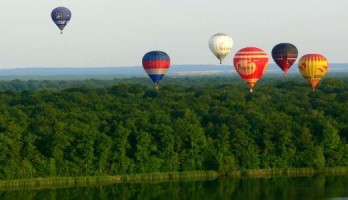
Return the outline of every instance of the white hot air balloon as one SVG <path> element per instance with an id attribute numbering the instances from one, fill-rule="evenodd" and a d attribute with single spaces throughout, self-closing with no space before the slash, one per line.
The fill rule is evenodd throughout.
<path id="1" fill-rule="evenodd" d="M 213 54 L 220 60 L 220 64 L 221 64 L 223 59 L 231 52 L 233 46 L 233 42 L 232 38 L 228 35 L 223 33 L 218 33 L 211 36 L 211 37 L 209 41 L 209 47 Z"/>

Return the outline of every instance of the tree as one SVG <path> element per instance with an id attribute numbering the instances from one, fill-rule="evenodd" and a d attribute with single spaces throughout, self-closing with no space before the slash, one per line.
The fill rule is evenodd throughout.
<path id="1" fill-rule="evenodd" d="M 204 157 L 204 150 L 207 148 L 206 143 L 206 139 L 204 131 L 199 122 L 198 116 L 188 109 L 183 111 L 183 116 L 174 121 L 174 131 L 176 144 L 175 145 L 175 150 L 178 154 L 179 158 L 178 159 L 180 163 L 180 171 L 186 171 L 199 170 L 203 169 Z"/>
<path id="2" fill-rule="evenodd" d="M 332 124 L 328 122 L 325 126 L 324 130 L 323 131 L 323 135 L 321 143 L 321 145 L 324 151 L 325 161 L 326 159 L 326 165 L 331 167 L 334 166 L 340 166 L 344 163 L 341 163 L 342 159 L 343 152 L 343 146 L 341 142 L 340 137 L 336 128 L 332 126 Z"/>
<path id="3" fill-rule="evenodd" d="M 228 175 L 238 168 L 236 167 L 236 163 L 234 155 L 231 153 L 230 134 L 230 133 L 227 126 L 223 124 L 220 129 L 218 139 L 219 142 L 218 146 L 219 166 L 218 170 L 220 173 Z"/>
<path id="4" fill-rule="evenodd" d="M 144 132 L 141 132 L 137 135 L 136 142 L 135 163 L 137 170 L 138 173 L 143 173 L 156 172 L 160 171 L 160 170 L 163 160 L 159 159 L 158 157 L 154 156 L 154 154 L 157 150 L 157 146 L 152 142 L 152 138 L 151 137 L 148 133 Z"/>
<path id="5" fill-rule="evenodd" d="M 259 154 L 259 150 L 252 138 L 242 131 L 238 129 L 236 129 L 231 141 L 231 147 L 233 154 L 234 154 L 240 169 L 255 169 L 259 168 L 260 162 Z"/>
<path id="6" fill-rule="evenodd" d="M 323 148 L 314 144 L 313 137 L 311 134 L 310 130 L 306 127 L 304 127 L 298 139 L 298 147 L 299 151 L 296 157 L 296 162 L 295 160 L 296 167 L 308 167 L 323 168 L 325 165 L 325 160 Z"/>
<path id="7" fill-rule="evenodd" d="M 179 169 L 179 163 L 177 159 L 178 155 L 175 151 L 175 142 L 174 131 L 172 127 L 168 125 L 162 124 L 157 125 L 157 124 L 152 126 L 151 132 L 152 132 L 154 136 L 154 141 L 152 142 L 156 142 L 157 146 L 157 154 L 158 158 L 162 160 L 163 162 L 162 161 L 161 171 L 168 172 L 178 171 Z"/>
<path id="8" fill-rule="evenodd" d="M 134 171 L 134 161 L 128 156 L 128 152 L 131 147 L 129 141 L 129 136 L 131 132 L 130 130 L 126 128 L 120 123 L 114 122 L 113 126 L 114 126 L 113 130 L 111 130 L 111 140 L 113 141 L 112 145 L 112 149 L 109 162 L 110 168 L 110 173 L 115 174 L 122 174 L 133 173 Z"/>

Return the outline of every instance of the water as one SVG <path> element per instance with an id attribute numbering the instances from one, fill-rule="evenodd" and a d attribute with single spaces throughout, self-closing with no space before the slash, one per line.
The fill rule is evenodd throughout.
<path id="1" fill-rule="evenodd" d="M 348 176 L 338 176 L 332 177 L 316 176 L 314 177 L 278 178 L 264 178 L 260 179 L 252 178 L 222 180 L 206 181 L 163 182 L 155 183 L 128 183 L 82 187 L 68 188 L 34 189 L 0 191 L 0 199 L 8 199 L 12 200 L 25 199 L 27 200 L 38 199 L 66 200 L 87 199 L 95 200 L 100 199 L 104 200 L 109 199 L 143 200 L 162 199 L 170 200 L 178 199 L 182 200 L 187 199 L 191 200 L 200 199 L 198 200 L 231 199 L 257 199 L 268 200 L 277 199 L 284 200 L 288 199 L 305 200 L 314 200 L 328 199 L 337 200 L 348 199 Z"/>

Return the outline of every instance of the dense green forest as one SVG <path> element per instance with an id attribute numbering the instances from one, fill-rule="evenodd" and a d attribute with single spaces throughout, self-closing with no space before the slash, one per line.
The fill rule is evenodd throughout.
<path id="1" fill-rule="evenodd" d="M 308 167 L 319 168 L 335 166 L 348 166 L 348 78 L 325 78 L 314 93 L 303 79 L 291 78 L 272 78 L 260 81 L 253 93 L 249 93 L 247 85 L 238 80 L 238 84 L 225 77 L 201 77 L 192 79 L 188 78 L 166 78 L 158 92 L 146 78 L 130 78 L 125 80 L 47 81 L 4 81 L 0 83 L 0 179 L 11 179 L 40 177 L 132 174 L 137 173 L 205 170 L 214 170 L 223 175 L 227 175 L 236 170 L 251 169 Z"/>

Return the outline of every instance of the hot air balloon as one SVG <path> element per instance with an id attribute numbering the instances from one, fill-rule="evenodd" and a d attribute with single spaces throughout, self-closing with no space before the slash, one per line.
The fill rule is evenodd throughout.
<path id="1" fill-rule="evenodd" d="M 71 12 L 68 8 L 62 7 L 58 7 L 54 9 L 53 10 L 51 13 L 51 17 L 54 22 L 58 27 L 61 31 L 61 35 L 63 31 L 63 30 L 69 21 L 70 21 L 71 17 Z"/>
<path id="2" fill-rule="evenodd" d="M 286 76 L 288 71 L 293 64 L 296 60 L 298 55 L 298 51 L 296 47 L 292 44 L 288 43 L 280 43 L 273 47 L 272 52 L 272 57 L 275 62 L 284 72 L 284 76 Z"/>
<path id="3" fill-rule="evenodd" d="M 248 84 L 250 88 L 250 92 L 252 92 L 254 87 L 257 82 L 262 76 L 263 74 L 266 70 L 268 66 L 268 59 L 269 61 L 267 54 L 262 50 L 258 48 L 254 47 L 247 47 L 238 51 L 235 55 L 233 61 L 234 66 L 236 70 L 243 80 Z"/>
<path id="4" fill-rule="evenodd" d="M 230 53 L 233 46 L 233 41 L 231 37 L 226 34 L 220 33 L 219 33 L 212 35 L 209 41 L 209 47 L 213 54 L 220 60 L 220 64 L 221 64 L 223 59 Z"/>
<path id="5" fill-rule="evenodd" d="M 150 51 L 143 56 L 142 63 L 144 69 L 151 79 L 155 85 L 156 89 L 158 89 L 159 85 L 159 81 L 163 78 L 165 74 L 168 70 L 170 66 L 170 58 L 167 53 L 160 51 Z"/>
<path id="6" fill-rule="evenodd" d="M 308 82 L 311 86 L 314 92 L 316 88 L 323 76 L 327 73 L 328 67 L 328 60 L 323 56 L 319 54 L 306 54 L 299 59 L 298 66 L 299 70 L 302 75 Z"/>

